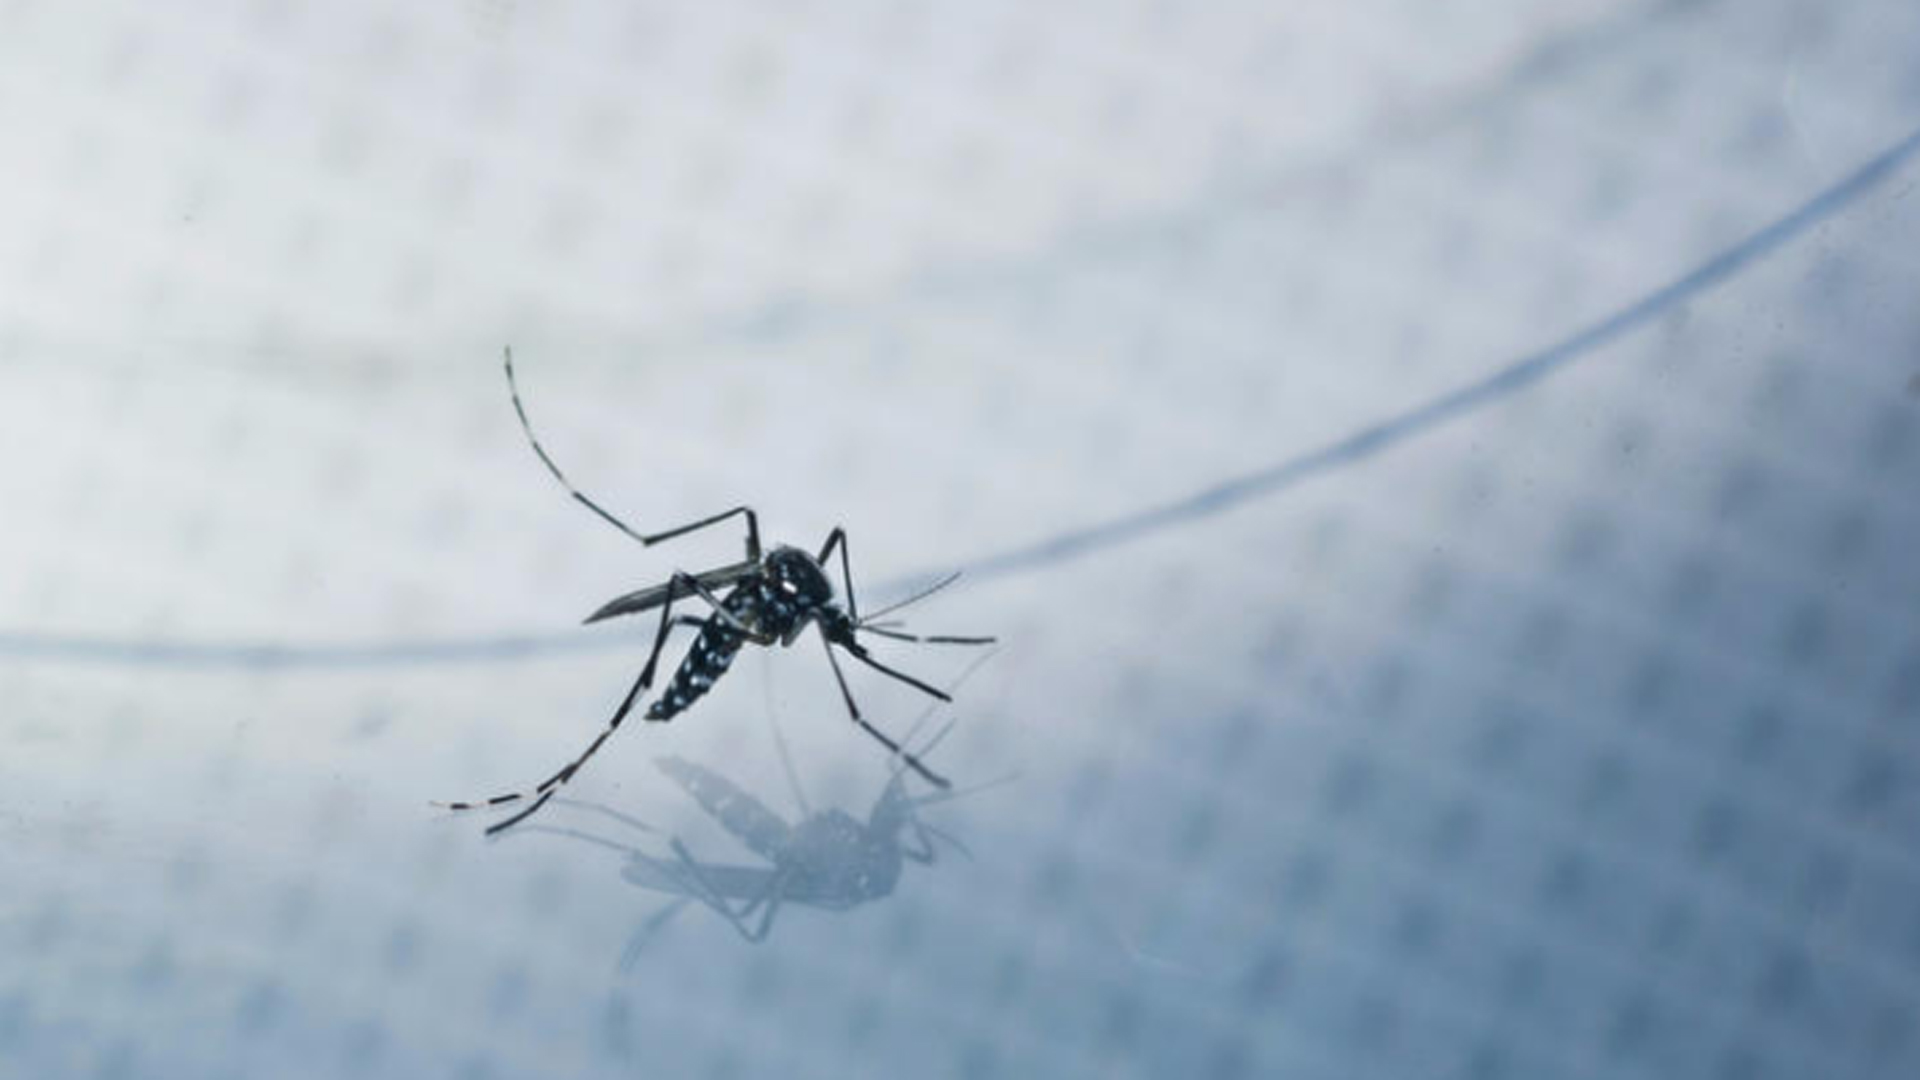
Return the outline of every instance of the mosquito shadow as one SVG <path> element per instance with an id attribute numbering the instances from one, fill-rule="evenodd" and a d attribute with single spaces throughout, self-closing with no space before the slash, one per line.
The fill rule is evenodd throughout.
<path id="1" fill-rule="evenodd" d="M 621 873 L 628 884 L 672 898 L 635 932 L 621 956 L 620 969 L 630 970 L 646 947 L 689 904 L 699 904 L 722 918 L 748 942 L 762 942 L 771 932 L 779 912 L 789 905 L 840 913 L 892 896 L 908 864 L 934 866 L 942 844 L 971 859 L 971 853 L 956 836 L 921 819 L 918 810 L 1009 781 L 1012 776 L 970 788 L 917 794 L 909 790 L 909 774 L 897 766 L 863 818 L 840 808 L 813 810 L 797 788 L 793 793 L 803 811 L 799 821 L 789 822 L 754 794 L 713 770 L 674 755 L 655 759 L 657 767 L 759 861 L 725 861 L 701 857 L 679 837 L 608 807 L 572 800 L 558 804 L 601 815 L 643 837 L 627 841 L 576 828 L 545 824 L 526 827 L 523 832 L 559 835 L 612 850 L 626 857 Z"/>

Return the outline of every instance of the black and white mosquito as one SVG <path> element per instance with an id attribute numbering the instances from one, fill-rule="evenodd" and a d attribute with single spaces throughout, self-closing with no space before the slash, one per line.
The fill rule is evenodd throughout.
<path id="1" fill-rule="evenodd" d="M 660 608 L 658 627 L 645 665 L 603 729 L 580 754 L 534 788 L 478 800 L 438 804 L 454 810 L 493 808 L 530 800 L 530 805 L 486 830 L 490 835 L 510 827 L 538 811 L 618 730 L 641 695 L 651 688 L 662 649 L 673 628 L 695 627 L 699 634 L 662 694 L 647 707 L 644 719 L 666 722 L 704 696 L 726 671 L 744 644 L 791 646 L 810 626 L 817 629 L 852 721 L 932 784 L 944 788 L 951 785 L 873 725 L 860 712 L 836 657 L 836 647 L 876 670 L 942 701 L 952 700 L 946 692 L 875 660 L 857 635 L 868 634 L 908 642 L 966 645 L 990 645 L 994 638 L 909 634 L 880 619 L 947 586 L 957 574 L 861 619 L 855 599 L 845 530 L 835 527 L 816 554 L 781 544 L 763 552 L 755 511 L 743 505 L 673 529 L 646 535 L 636 530 L 573 486 L 536 437 L 519 394 L 510 347 L 503 360 L 511 398 L 523 433 L 544 466 L 580 505 L 646 547 L 734 519 L 745 518 L 745 560 L 696 575 L 676 570 L 666 583 L 630 592 L 606 603 L 585 620 L 588 624 Z M 705 618 L 672 614 L 676 601 L 697 597 L 711 610 Z M 845 604 L 839 604 L 825 568 L 838 553 Z"/>

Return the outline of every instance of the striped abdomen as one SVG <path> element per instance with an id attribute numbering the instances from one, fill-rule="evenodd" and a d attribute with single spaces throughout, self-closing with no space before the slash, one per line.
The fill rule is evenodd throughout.
<path id="1" fill-rule="evenodd" d="M 716 614 L 703 625 L 690 651 L 676 670 L 665 691 L 648 709 L 645 719 L 659 721 L 671 719 L 703 696 L 728 669 L 745 640 L 744 635 Z M 723 602 L 726 607 L 750 623 L 742 609 L 750 606 L 737 600 L 741 593 L 737 591 L 728 595 Z"/>

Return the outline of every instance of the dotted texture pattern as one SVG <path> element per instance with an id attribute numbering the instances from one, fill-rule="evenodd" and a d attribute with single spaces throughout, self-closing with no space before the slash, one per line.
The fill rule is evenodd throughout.
<path id="1" fill-rule="evenodd" d="M 0 767 L 0 1077 L 667 1076 L 1912 1077 L 1920 1055 L 1920 169 L 1902 168 L 1793 242 L 1558 372 L 1379 455 L 1226 511 L 963 584 L 903 614 L 920 630 L 999 633 L 1005 647 L 964 684 L 935 763 L 964 783 L 1013 780 L 919 812 L 955 841 L 849 911 L 787 905 L 758 945 L 583 835 L 745 867 L 759 860 L 656 761 L 691 761 L 792 823 L 835 806 L 863 820 L 887 782 L 886 761 L 850 726 L 816 647 L 753 654 L 674 724 L 624 730 L 533 827 L 493 841 L 425 805 L 537 781 L 593 736 L 644 658 L 651 626 L 574 627 L 611 595 L 738 557 L 730 531 L 642 551 L 564 499 L 519 439 L 496 363 L 511 341 L 534 422 L 576 482 L 648 529 L 752 502 L 770 539 L 813 546 L 844 524 L 860 581 L 893 584 L 1183 497 L 1419 407 L 1638 299 L 1781 217 L 1920 125 L 1920 8 L 1903 0 L 1233 4 L 198 3 L 0 2 Z M 855 691 L 879 724 L 905 732 L 923 700 L 856 668 Z M 394 644 L 519 638 L 572 645 L 437 660 Z M 900 645 L 887 660 L 944 683 L 967 658 Z M 44 649 L 46 641 L 176 644 L 175 651 Z M 338 649 L 326 665 L 272 663 L 286 646 Z"/>

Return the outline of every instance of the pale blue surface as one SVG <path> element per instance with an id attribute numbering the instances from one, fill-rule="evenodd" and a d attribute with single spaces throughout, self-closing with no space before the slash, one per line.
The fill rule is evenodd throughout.
<path id="1" fill-rule="evenodd" d="M 1413 1077 L 1910 1077 L 1920 1065 L 1920 258 L 1920 9 L 1906 3 L 1363 4 L 1284 10 L 968 7 L 693 14 L 499 2 L 408 16 L 268 4 L 165 18 L 142 7 L 16 5 L 1 15 L 0 356 L 10 414 L 0 431 L 0 866 L 0 1077 L 906 1075 Z M 800 845 L 816 910 L 793 897 L 757 946 L 685 894 L 669 838 L 741 883 L 784 834 L 764 815 L 736 843 L 672 779 L 700 774 L 788 823 L 881 800 L 886 764 L 846 723 L 817 647 L 745 657 L 709 700 L 670 726 L 624 732 L 568 792 L 642 826 L 566 804 L 498 843 L 424 805 L 535 780 L 592 735 L 644 654 L 646 628 L 573 626 L 611 594 L 735 555 L 730 537 L 641 553 L 564 500 L 518 440 L 495 360 L 510 339 L 546 441 L 584 487 L 655 528 L 747 499 L 771 538 L 812 543 L 843 522 L 871 597 L 952 565 L 977 572 L 909 615 L 921 630 L 1001 633 L 1005 648 L 965 684 L 937 762 L 965 783 L 1016 780 L 921 812 L 954 839 L 929 866 Z M 854 688 L 882 724 L 905 731 L 922 703 L 857 671 Z M 966 658 L 901 645 L 888 658 L 944 682 Z M 639 860 L 553 828 L 637 846 Z"/>

